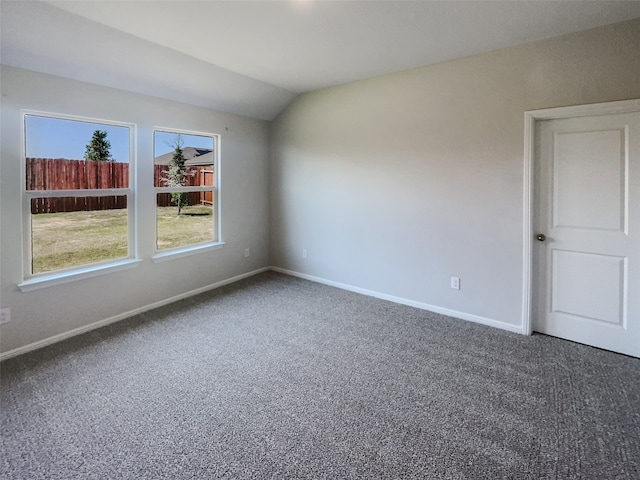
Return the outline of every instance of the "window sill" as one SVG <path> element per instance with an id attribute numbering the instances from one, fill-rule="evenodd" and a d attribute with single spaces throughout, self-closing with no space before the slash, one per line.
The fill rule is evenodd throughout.
<path id="1" fill-rule="evenodd" d="M 224 246 L 225 242 L 217 242 L 215 243 L 211 243 L 196 245 L 164 251 L 156 254 L 152 257 L 152 261 L 155 263 L 163 262 L 169 260 L 180 258 L 196 254 L 220 249 Z"/>
<path id="2" fill-rule="evenodd" d="M 19 284 L 18 287 L 23 293 L 39 289 L 62 284 L 80 280 L 135 267 L 143 261 L 138 259 L 127 259 L 96 266 L 90 266 L 69 271 L 49 274 L 28 279 Z"/>

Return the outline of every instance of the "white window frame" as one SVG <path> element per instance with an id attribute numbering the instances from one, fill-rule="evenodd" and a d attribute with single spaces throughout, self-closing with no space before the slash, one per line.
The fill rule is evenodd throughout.
<path id="1" fill-rule="evenodd" d="M 225 244 L 222 237 L 221 207 L 220 198 L 221 173 L 220 164 L 221 135 L 205 132 L 165 127 L 153 127 L 153 134 L 152 143 L 154 147 L 153 157 L 155 158 L 155 133 L 168 133 L 209 137 L 213 139 L 213 166 L 215 183 L 211 186 L 165 187 L 158 187 L 154 185 L 153 193 L 154 197 L 154 205 L 157 205 L 157 194 L 166 193 L 212 192 L 213 209 L 212 210 L 213 216 L 212 220 L 216 228 L 216 240 L 166 249 L 158 250 L 157 227 L 158 229 L 157 214 L 154 221 L 155 231 L 154 241 L 155 245 L 155 254 L 151 257 L 154 263 L 219 249 Z"/>
<path id="2" fill-rule="evenodd" d="M 136 177 L 136 125 L 131 123 L 73 115 L 30 110 L 21 110 L 21 171 L 20 171 L 22 199 L 23 275 L 23 281 L 18 286 L 21 291 L 25 292 L 104 274 L 137 266 L 142 261 L 137 258 L 136 225 L 135 219 L 136 205 L 135 193 Z M 129 187 L 113 189 L 51 190 L 27 190 L 26 179 L 26 119 L 28 115 L 124 127 L 129 128 Z M 127 206 L 127 232 L 128 252 L 127 257 L 71 267 L 52 271 L 33 274 L 32 269 L 32 247 L 31 200 L 35 198 L 105 196 L 126 196 Z"/>

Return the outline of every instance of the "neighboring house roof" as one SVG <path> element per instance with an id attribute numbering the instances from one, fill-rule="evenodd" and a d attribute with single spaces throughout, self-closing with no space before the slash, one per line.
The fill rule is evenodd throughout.
<path id="1" fill-rule="evenodd" d="M 188 166 L 192 166 L 203 165 L 212 166 L 214 162 L 213 150 L 193 147 L 184 147 L 182 150 L 186 160 L 185 164 Z M 157 165 L 170 165 L 174 151 L 155 157 L 154 163 Z"/>

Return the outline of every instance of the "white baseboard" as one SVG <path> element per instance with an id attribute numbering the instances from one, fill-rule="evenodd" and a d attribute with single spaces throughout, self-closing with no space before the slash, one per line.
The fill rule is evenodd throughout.
<path id="1" fill-rule="evenodd" d="M 90 331 L 145 312 L 189 297 L 194 296 L 255 275 L 270 270 L 267 266 L 259 269 L 232 277 L 221 281 L 150 304 L 129 311 L 109 318 L 67 331 L 21 347 L 16 348 L 0 354 L 0 361 L 20 355 L 61 341 Z"/>
<path id="2" fill-rule="evenodd" d="M 414 307 L 452 317 L 516 333 L 524 334 L 523 330 L 520 325 L 515 325 L 500 321 L 463 312 L 453 310 L 386 294 L 349 285 L 306 274 L 301 273 L 277 267 L 270 267 L 270 270 L 316 282 L 377 298 Z"/>

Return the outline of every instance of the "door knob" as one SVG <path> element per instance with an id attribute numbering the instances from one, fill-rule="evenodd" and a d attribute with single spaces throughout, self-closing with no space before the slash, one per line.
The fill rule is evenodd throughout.
<path id="1" fill-rule="evenodd" d="M 536 237 L 537 240 L 543 242 L 546 240 L 546 236 L 543 234 L 537 234 Z"/>

